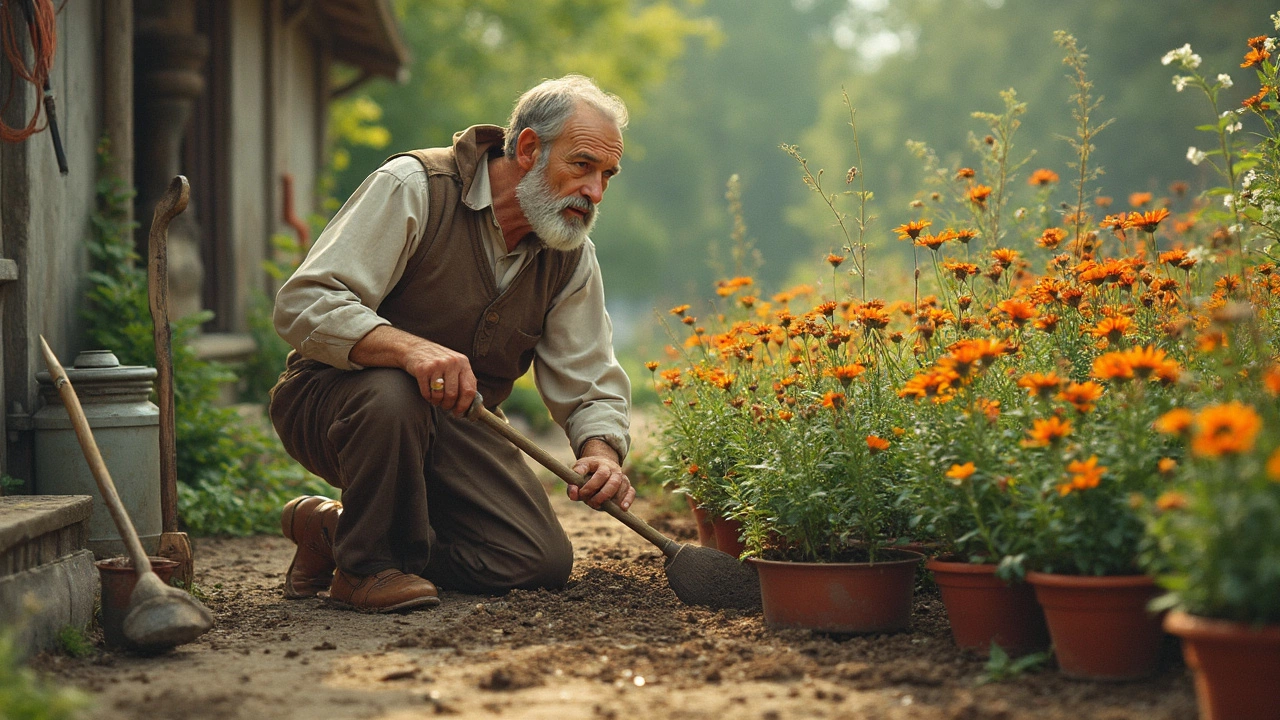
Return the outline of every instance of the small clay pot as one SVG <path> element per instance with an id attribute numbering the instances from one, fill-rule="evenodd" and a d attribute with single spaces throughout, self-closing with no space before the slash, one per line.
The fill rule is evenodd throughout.
<path id="1" fill-rule="evenodd" d="M 782 562 L 748 558 L 759 574 L 764 618 L 767 625 L 774 629 L 794 628 L 837 633 L 893 632 L 904 629 L 909 623 L 916 568 L 923 557 L 918 553 L 901 550 L 882 550 L 883 559 L 874 563 L 818 563 Z"/>
<path id="2" fill-rule="evenodd" d="M 1007 584 L 996 575 L 997 566 L 993 564 L 970 564 L 951 558 L 946 560 L 932 559 L 925 564 L 926 569 L 932 571 L 946 609 L 954 640 L 959 647 L 988 653 L 993 642 L 1011 656 L 1018 656 L 1046 648 L 1049 644 L 1049 636 L 1044 616 L 1031 585 L 1024 583 Z"/>
<path id="3" fill-rule="evenodd" d="M 717 544 L 711 514 L 704 508 L 690 495 L 686 494 L 686 499 L 695 519 L 698 535 L 699 544 L 704 547 L 717 548 Z"/>
<path id="4" fill-rule="evenodd" d="M 1077 679 L 1122 681 L 1147 677 L 1155 671 L 1159 660 L 1162 633 L 1159 615 L 1147 611 L 1147 604 L 1161 592 L 1150 576 L 1081 576 L 1028 572 L 1027 577 L 1044 612 L 1059 668 L 1063 674 Z"/>
<path id="5" fill-rule="evenodd" d="M 101 608 L 100 621 L 106 645 L 111 648 L 124 649 L 132 647 L 123 632 L 124 621 L 130 609 L 130 599 L 137 581 L 137 574 L 129 557 L 114 557 L 95 562 L 101 582 Z M 168 584 L 179 563 L 164 557 L 148 556 L 153 571 L 162 582 Z"/>
<path id="6" fill-rule="evenodd" d="M 1194 671 L 1197 700 L 1201 720 L 1260 720 L 1280 717 L 1280 662 L 1280 625 L 1255 626 L 1224 620 L 1205 618 L 1174 610 L 1164 618 L 1164 629 L 1182 639 L 1184 657 L 1188 666 Z"/>
<path id="7" fill-rule="evenodd" d="M 739 520 L 713 517 L 712 521 L 716 546 L 719 550 L 735 557 L 740 557 L 745 550 L 745 545 L 741 539 L 742 531 L 742 524 Z"/>

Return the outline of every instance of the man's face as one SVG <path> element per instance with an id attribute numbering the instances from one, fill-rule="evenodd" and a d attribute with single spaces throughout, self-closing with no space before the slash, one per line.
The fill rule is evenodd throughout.
<path id="1" fill-rule="evenodd" d="M 579 109 L 566 123 L 561 133 L 552 144 L 539 146 L 537 162 L 517 185 L 516 194 L 521 207 L 533 230 L 553 249 L 572 250 L 584 241 L 598 217 L 598 208 L 610 179 L 618 172 L 623 146 L 620 131 L 610 118 L 592 108 L 584 107 Z"/>

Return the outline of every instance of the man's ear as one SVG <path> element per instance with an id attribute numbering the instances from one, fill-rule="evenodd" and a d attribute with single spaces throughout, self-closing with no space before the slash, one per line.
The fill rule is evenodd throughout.
<path id="1" fill-rule="evenodd" d="M 542 143 L 536 132 L 526 126 L 518 135 L 516 147 L 516 162 L 526 172 L 533 168 L 536 162 L 538 153 L 542 148 Z"/>

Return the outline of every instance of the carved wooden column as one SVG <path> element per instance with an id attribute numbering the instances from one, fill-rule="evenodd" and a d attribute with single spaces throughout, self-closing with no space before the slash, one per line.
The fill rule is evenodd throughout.
<path id="1" fill-rule="evenodd" d="M 205 87 L 204 65 L 209 53 L 208 37 L 195 33 L 195 0 L 136 0 L 135 77 L 136 178 L 138 193 L 136 204 L 139 226 L 138 245 L 140 254 L 146 258 L 146 240 L 155 205 L 172 177 L 183 172 L 181 165 L 183 141 L 188 129 L 193 106 Z M 169 227 L 168 255 L 171 317 L 175 319 L 200 310 L 203 275 L 200 247 L 201 234 L 193 207 L 188 207 Z"/>

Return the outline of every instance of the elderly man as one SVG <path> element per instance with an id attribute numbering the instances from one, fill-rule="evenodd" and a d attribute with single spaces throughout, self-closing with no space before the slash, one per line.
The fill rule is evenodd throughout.
<path id="1" fill-rule="evenodd" d="M 295 348 L 270 402 L 270 416 L 291 456 L 341 491 L 341 503 L 310 495 L 285 505 L 281 528 L 298 546 L 284 583 L 287 598 L 313 597 L 328 587 L 331 599 L 365 611 L 384 612 L 439 604 L 436 587 L 497 594 L 512 588 L 559 587 L 572 568 L 572 548 L 541 487 L 516 449 L 484 427 L 463 418 L 477 393 L 494 409 L 532 364 L 542 398 L 571 441 L 584 482 L 567 494 L 596 508 L 611 498 L 626 509 L 635 495 L 620 465 L 628 449 L 629 382 L 615 359 L 595 248 L 587 236 L 610 180 L 618 173 L 628 112 L 619 98 L 603 92 L 588 78 L 573 75 L 544 82 L 520 96 L 506 128 L 476 125 L 454 136 L 453 146 L 395 155 L 365 180 L 341 209 L 276 297 L 276 330 Z"/>

